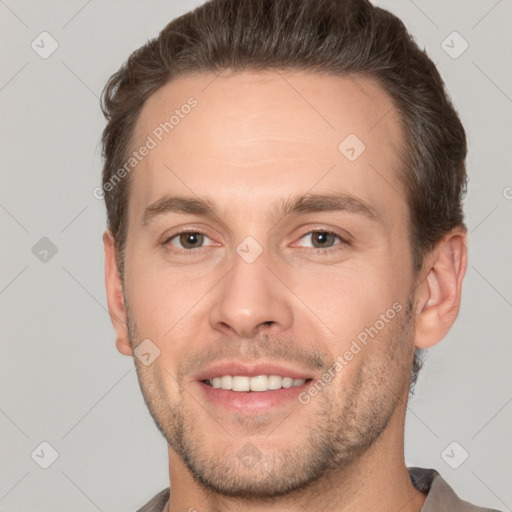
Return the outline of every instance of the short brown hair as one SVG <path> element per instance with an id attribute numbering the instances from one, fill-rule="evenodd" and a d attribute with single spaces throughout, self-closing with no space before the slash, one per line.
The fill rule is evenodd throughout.
<path id="1" fill-rule="evenodd" d="M 131 54 L 124 64 L 109 80 L 102 93 L 102 109 L 107 121 L 102 138 L 104 164 L 102 181 L 107 211 L 108 227 L 114 237 L 119 272 L 124 277 L 124 256 L 126 243 L 129 176 L 107 192 L 106 184 L 128 158 L 135 125 L 145 100 L 169 81 L 187 72 L 232 70 L 297 69 L 342 76 L 357 75 L 375 78 L 391 97 L 400 115 L 406 139 L 402 158 L 406 164 L 401 172 L 410 212 L 409 235 L 413 256 L 413 270 L 418 273 L 425 255 L 454 227 L 464 228 L 462 200 L 466 190 L 466 140 L 463 126 L 446 93 L 443 82 L 434 64 L 417 45 L 400 20 L 386 10 L 375 7 L 367 0 L 210 0 L 192 11 L 171 21 L 157 36 Z M 412 386 L 421 366 L 417 352 L 413 364 Z"/>

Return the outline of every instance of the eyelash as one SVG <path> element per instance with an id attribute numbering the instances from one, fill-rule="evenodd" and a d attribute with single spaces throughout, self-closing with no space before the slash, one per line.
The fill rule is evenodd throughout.
<path id="1" fill-rule="evenodd" d="M 183 234 L 189 233 L 194 234 L 203 235 L 208 238 L 209 238 L 205 233 L 195 230 L 184 230 L 175 233 L 168 237 L 162 244 L 168 252 L 172 253 L 185 254 L 191 257 L 199 257 L 203 255 L 207 247 L 204 247 L 192 249 L 185 249 L 175 248 L 169 245 L 171 240 Z M 343 250 L 343 245 L 349 245 L 348 241 L 336 232 L 320 229 L 308 231 L 302 235 L 299 240 L 308 235 L 316 233 L 320 233 L 328 235 L 334 235 L 341 243 L 325 249 L 319 248 L 311 248 L 315 254 L 324 255 L 342 250 Z"/>

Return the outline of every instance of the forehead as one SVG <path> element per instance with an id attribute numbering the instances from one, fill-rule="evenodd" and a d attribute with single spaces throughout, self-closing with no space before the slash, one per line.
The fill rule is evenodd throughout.
<path id="1" fill-rule="evenodd" d="M 318 192 L 336 189 L 362 196 L 368 202 L 384 208 L 387 202 L 403 198 L 402 186 L 398 179 L 401 160 L 403 135 L 398 115 L 390 97 L 376 81 L 366 77 L 342 77 L 298 71 L 224 71 L 220 76 L 211 73 L 198 73 L 182 76 L 168 83 L 151 96 L 144 105 L 134 131 L 133 148 L 152 147 L 131 172 L 130 215 L 140 217 L 145 207 L 166 193 L 215 198 L 225 206 L 238 197 L 247 208 L 287 193 L 300 194 L 315 188 Z"/>

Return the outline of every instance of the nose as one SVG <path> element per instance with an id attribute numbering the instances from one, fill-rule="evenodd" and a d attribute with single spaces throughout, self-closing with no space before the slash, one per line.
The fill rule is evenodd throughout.
<path id="1" fill-rule="evenodd" d="M 267 266 L 271 266 L 264 251 L 254 262 L 248 263 L 236 254 L 231 268 L 215 289 L 216 293 L 210 313 L 210 322 L 212 327 L 224 335 L 228 335 L 247 338 L 252 338 L 264 332 L 271 334 L 281 332 L 291 327 L 293 321 L 289 292 L 285 286 L 275 276 L 276 271 L 272 266 L 272 272 Z"/>

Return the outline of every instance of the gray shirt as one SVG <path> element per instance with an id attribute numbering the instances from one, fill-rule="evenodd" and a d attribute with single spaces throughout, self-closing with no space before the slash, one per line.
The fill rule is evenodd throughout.
<path id="1" fill-rule="evenodd" d="M 500 512 L 494 509 L 478 507 L 460 499 L 452 489 L 435 469 L 429 469 L 414 467 L 407 468 L 411 479 L 414 486 L 423 493 L 429 493 L 420 512 Z M 156 495 L 147 503 L 136 512 L 162 512 L 169 498 L 170 488 L 165 488 Z"/>

